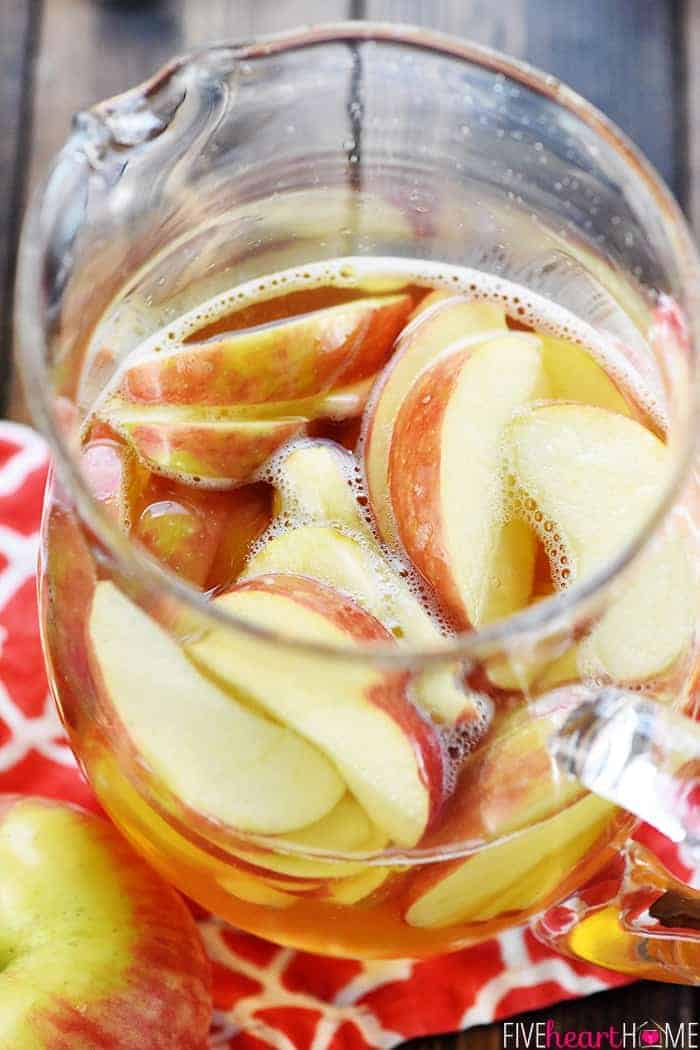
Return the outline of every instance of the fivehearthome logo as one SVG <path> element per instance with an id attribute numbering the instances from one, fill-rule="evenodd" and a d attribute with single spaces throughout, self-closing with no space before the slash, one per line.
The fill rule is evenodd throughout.
<path id="1" fill-rule="evenodd" d="M 503 1050 L 700 1050 L 700 1024 L 696 1021 L 674 1024 L 652 1020 L 624 1022 L 620 1025 L 598 1030 L 567 1030 L 559 1028 L 551 1018 L 546 1021 L 532 1022 L 506 1021 L 503 1025 Z"/>

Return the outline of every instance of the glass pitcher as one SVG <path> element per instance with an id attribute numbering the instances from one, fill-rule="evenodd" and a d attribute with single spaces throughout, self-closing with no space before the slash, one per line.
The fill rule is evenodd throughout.
<path id="1" fill-rule="evenodd" d="M 183 892 L 247 931 L 313 951 L 361 957 L 423 956 L 476 942 L 529 919 L 538 935 L 564 952 L 638 976 L 693 983 L 700 973 L 699 896 L 629 838 L 641 817 L 692 849 L 698 843 L 695 619 L 669 665 L 632 675 L 608 666 L 591 673 L 578 660 L 586 639 L 633 593 L 654 551 L 670 537 L 693 551 L 687 576 L 695 573 L 698 264 L 684 221 L 662 183 L 625 137 L 591 106 L 553 77 L 474 44 L 421 29 L 362 22 L 304 29 L 251 42 L 213 46 L 176 59 L 146 83 L 76 116 L 72 132 L 30 208 L 21 245 L 17 311 L 21 369 L 34 418 L 51 443 L 56 471 L 47 493 L 40 574 L 42 633 L 51 686 L 75 753 L 103 806 L 139 852 Z M 663 411 L 655 426 L 673 464 L 664 487 L 623 549 L 593 575 L 481 628 L 416 642 L 370 631 L 360 611 L 352 644 L 308 636 L 302 628 L 318 595 L 306 582 L 278 582 L 279 616 L 261 624 L 156 562 L 120 523 L 90 475 L 81 443 L 94 402 L 141 344 L 156 345 L 183 315 L 204 326 L 204 303 L 282 286 L 307 289 L 324 274 L 342 300 L 422 288 L 473 301 L 481 272 L 490 274 L 489 301 L 507 307 L 515 331 L 525 312 L 518 290 L 569 312 L 614 351 Z M 430 699 L 457 680 L 493 726 L 474 747 L 405 701 L 407 681 Z M 438 798 L 449 776 L 458 785 L 447 802 Z M 663 624 L 649 635 L 648 655 L 660 645 Z M 326 476 L 318 473 L 309 487 L 323 494 Z M 382 696 L 382 719 L 366 698 Z"/>

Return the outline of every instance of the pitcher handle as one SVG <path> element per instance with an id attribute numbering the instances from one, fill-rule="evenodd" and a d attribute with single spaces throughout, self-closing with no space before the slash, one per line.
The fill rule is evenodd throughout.
<path id="1" fill-rule="evenodd" d="M 553 906 L 532 921 L 531 928 L 538 939 L 560 953 L 641 979 L 693 985 L 700 985 L 700 892 L 674 877 L 650 850 L 631 839 L 611 864 L 593 880 L 565 901 Z"/>
<path id="2" fill-rule="evenodd" d="M 577 686 L 578 696 L 569 694 L 567 706 L 548 744 L 562 771 L 577 777 L 589 790 L 617 803 L 685 847 L 690 865 L 700 862 L 700 728 L 696 722 L 642 695 L 611 687 L 594 693 Z M 534 920 L 532 929 L 540 940 L 564 954 L 639 978 L 700 985 L 700 891 L 675 878 L 649 849 L 630 840 L 615 860 L 590 883 Z M 550 694 L 537 703 L 544 707 L 556 698 Z"/>

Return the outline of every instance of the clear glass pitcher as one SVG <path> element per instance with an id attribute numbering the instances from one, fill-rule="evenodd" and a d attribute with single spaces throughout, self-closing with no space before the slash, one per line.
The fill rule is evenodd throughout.
<path id="1" fill-rule="evenodd" d="M 625 137 L 591 106 L 553 78 L 477 45 L 409 27 L 349 23 L 306 29 L 248 43 L 214 46 L 175 60 L 146 83 L 81 114 L 29 212 L 21 249 L 17 314 L 21 366 L 34 418 L 52 443 L 56 474 L 47 494 L 40 584 L 43 638 L 53 692 L 76 753 L 102 804 L 138 850 L 184 892 L 241 927 L 286 944 L 357 957 L 419 956 L 467 945 L 532 917 L 536 933 L 565 952 L 639 976 L 692 983 L 700 976 L 699 897 L 629 839 L 639 818 L 648 820 L 691 850 L 698 844 L 699 731 L 694 724 L 697 662 L 693 626 L 664 668 L 648 668 L 668 632 L 661 602 L 645 627 L 647 670 L 626 673 L 623 660 L 582 670 L 581 648 L 607 617 L 619 617 L 660 543 L 678 541 L 696 552 L 697 510 L 693 461 L 697 419 L 698 264 L 684 221 L 663 185 Z M 517 322 L 517 286 L 568 310 L 607 341 L 662 410 L 658 426 L 674 462 L 666 487 L 619 556 L 591 576 L 493 624 L 452 637 L 404 644 L 369 634 L 351 646 L 310 640 L 298 626 L 309 603 L 303 585 L 285 596 L 287 620 L 263 627 L 218 604 L 155 562 L 116 522 L 90 484 L 80 450 L 80 421 L 129 351 L 222 291 L 293 271 L 303 284 L 333 259 L 336 286 L 355 291 L 368 274 L 381 291 L 372 260 L 385 257 L 406 275 L 429 269 L 433 286 L 469 296 L 472 271 L 492 274 L 492 300 L 507 302 Z M 509 716 L 458 766 L 458 788 L 437 824 L 430 825 L 440 773 L 430 724 L 401 698 L 409 680 L 430 694 L 457 680 Z M 392 709 L 392 729 L 352 699 L 378 690 Z M 321 738 L 298 719 L 311 696 L 323 722 L 324 753 L 309 745 Z M 125 707 L 115 710 L 109 689 L 113 675 L 125 680 Z M 296 831 L 281 818 L 297 806 Z"/>

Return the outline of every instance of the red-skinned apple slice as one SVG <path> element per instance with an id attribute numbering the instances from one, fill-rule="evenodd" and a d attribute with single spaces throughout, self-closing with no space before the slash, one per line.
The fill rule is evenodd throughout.
<path id="1" fill-rule="evenodd" d="M 279 479 L 275 502 L 276 513 L 284 519 L 309 521 L 327 527 L 288 531 L 271 541 L 247 564 L 246 575 L 250 576 L 264 572 L 296 572 L 316 578 L 352 595 L 356 601 L 379 619 L 407 644 L 438 646 L 441 639 L 440 632 L 398 571 L 388 563 L 374 533 L 365 519 L 350 485 L 355 465 L 354 457 L 329 441 L 304 441 L 285 453 L 276 465 L 276 473 Z M 447 666 L 419 672 L 413 684 L 416 700 L 439 721 L 452 725 L 471 722 L 483 715 L 473 696 L 464 689 L 457 666 Z"/>
<path id="2" fill-rule="evenodd" d="M 400 538 L 413 564 L 428 581 L 457 629 L 478 626 L 507 615 L 525 604 L 530 596 L 537 543 L 527 524 L 515 519 L 501 525 L 508 511 L 504 472 L 504 444 L 509 423 L 530 401 L 546 396 L 548 389 L 541 361 L 540 340 L 528 334 L 513 332 L 488 342 L 443 356 L 420 376 L 403 402 L 394 425 L 389 460 L 389 491 Z"/>
<path id="3" fill-rule="evenodd" d="M 208 491 L 189 487 L 153 474 L 140 502 L 143 508 L 134 523 L 131 534 L 162 564 L 200 588 L 205 587 L 219 556 L 219 548 L 232 546 L 232 542 L 249 545 L 262 529 L 264 525 L 251 537 L 250 532 L 254 519 L 251 509 L 260 507 L 267 493 L 266 486 L 248 486 L 229 492 Z M 223 571 L 226 554 L 223 550 L 219 566 Z M 233 540 L 228 537 L 235 532 Z"/>
<path id="4" fill-rule="evenodd" d="M 172 351 L 154 352 L 131 365 L 122 375 L 121 392 L 128 400 L 175 405 L 226 405 L 291 400 L 316 396 L 341 382 L 351 383 L 371 375 L 384 363 L 412 307 L 412 299 L 405 294 L 384 297 L 360 299 L 324 309 L 287 321 L 220 336 L 199 344 L 187 343 Z"/>
<path id="5" fill-rule="evenodd" d="M 261 707 L 320 748 L 336 764 L 348 786 L 373 821 L 399 845 L 415 845 L 442 804 L 444 788 L 443 754 L 437 731 L 412 705 L 407 695 L 408 674 L 376 670 L 370 662 L 322 658 L 313 653 L 288 652 L 283 661 L 272 657 L 269 641 L 214 631 L 189 645 L 190 656 L 213 676 L 254 699 Z M 287 574 L 270 574 L 245 581 L 214 601 L 221 610 L 271 631 L 318 643 L 352 649 L 361 644 L 393 642 L 393 637 L 381 623 L 349 598 L 309 578 Z"/>
<path id="6" fill-rule="evenodd" d="M 140 463 L 130 449 L 116 441 L 107 439 L 90 440 L 81 451 L 81 468 L 91 492 L 123 528 L 128 531 L 140 509 L 140 505 L 150 478 L 148 470 Z"/>
<path id="7" fill-rule="evenodd" d="M 395 421 L 402 404 L 420 373 L 442 353 L 463 343 L 468 344 L 476 338 L 506 330 L 505 314 L 501 308 L 487 303 L 471 302 L 460 296 L 452 296 L 446 292 L 435 292 L 424 300 L 400 338 L 396 351 L 373 391 L 367 411 L 364 436 L 364 460 L 369 499 L 381 538 L 387 543 L 396 544 L 398 537 L 388 487 L 389 455 Z"/>
<path id="8" fill-rule="evenodd" d="M 589 796 L 576 780 L 563 776 L 546 745 L 563 709 L 535 717 L 525 706 L 504 716 L 484 744 L 464 762 L 457 785 L 440 824 L 424 841 L 432 849 L 461 843 L 476 851 L 459 860 L 428 866 L 411 883 L 408 895 L 407 921 L 414 926 L 437 928 L 459 922 L 484 921 L 504 911 L 529 908 L 541 897 L 545 897 L 570 872 L 604 830 L 616 809 L 611 803 Z"/>
<path id="9" fill-rule="evenodd" d="M 220 408 L 203 405 L 142 404 L 112 397 L 99 407 L 98 426 L 103 419 L 152 471 L 186 481 L 190 486 L 201 485 L 217 488 L 230 488 L 249 480 L 258 468 L 283 444 L 302 432 L 310 420 L 321 419 L 336 421 L 352 418 L 362 413 L 372 384 L 372 377 L 315 397 L 294 401 L 234 405 Z"/>
<path id="10" fill-rule="evenodd" d="M 562 811 L 502 842 L 487 846 L 464 859 L 426 866 L 425 870 L 416 877 L 409 892 L 405 920 L 411 926 L 436 929 L 467 922 L 482 922 L 507 912 L 528 911 L 547 902 L 560 883 L 574 874 L 576 867 L 606 834 L 617 810 L 611 803 L 588 794 Z"/>
<path id="11" fill-rule="evenodd" d="M 333 767 L 319 751 L 292 731 L 274 723 L 248 709 L 198 673 L 172 638 L 153 620 L 109 582 L 103 581 L 95 589 L 88 627 L 88 645 L 94 677 L 108 706 L 108 715 L 119 722 L 131 744 L 169 792 L 193 811 L 238 829 L 271 834 L 287 832 L 311 824 L 333 808 L 344 792 L 344 785 Z M 147 652 L 147 659 L 137 658 Z"/>
<path id="12" fill-rule="evenodd" d="M 152 471 L 191 484 L 214 488 L 231 488 L 248 481 L 257 470 L 279 447 L 302 431 L 306 421 L 302 418 L 256 419 L 242 418 L 225 410 L 203 408 L 198 406 L 164 405 L 147 406 L 114 402 L 109 406 L 108 421 Z"/>
<path id="13" fill-rule="evenodd" d="M 513 469 L 520 484 L 561 538 L 561 548 L 569 560 L 566 569 L 569 582 L 584 580 L 605 566 L 636 533 L 659 499 L 673 464 L 669 449 L 640 423 L 604 409 L 576 404 L 553 404 L 535 408 L 514 422 L 510 432 Z M 664 673 L 686 651 L 692 636 L 697 606 L 697 584 L 694 565 L 685 538 L 676 531 L 667 531 L 641 561 L 586 640 L 579 646 L 579 664 L 596 673 L 602 671 L 621 683 L 643 682 Z"/>
<path id="14" fill-rule="evenodd" d="M 291 573 L 310 577 L 349 595 L 405 644 L 438 645 L 441 639 L 439 631 L 406 582 L 384 559 L 376 543 L 365 533 L 349 535 L 331 525 L 304 525 L 272 537 L 248 563 L 241 578 L 248 579 L 270 573 Z M 457 666 L 421 671 L 411 686 L 420 705 L 441 721 L 450 725 L 475 723 L 483 718 L 475 698 L 460 685 Z M 341 508 L 340 515 L 348 519 L 350 508 Z"/>
<path id="15" fill-rule="evenodd" d="M 0 1044 L 13 1050 L 40 1050 L 51 1047 L 109 1047 L 115 1050 L 140 1045 L 153 1050 L 206 1050 L 211 1011 L 209 966 L 194 922 L 184 902 L 131 849 L 110 823 L 69 806 L 38 799 L 7 796 L 0 800 L 0 924 L 3 930 L 0 981 Z"/>

